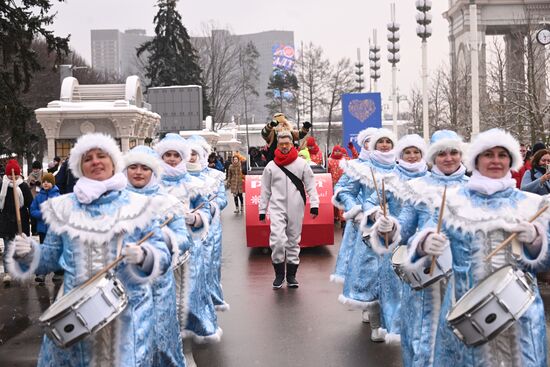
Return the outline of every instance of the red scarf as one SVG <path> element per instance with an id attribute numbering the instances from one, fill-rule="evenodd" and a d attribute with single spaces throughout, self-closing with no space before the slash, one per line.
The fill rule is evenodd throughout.
<path id="1" fill-rule="evenodd" d="M 296 148 L 292 147 L 289 153 L 285 154 L 281 152 L 278 148 L 275 151 L 275 156 L 274 160 L 277 165 L 280 166 L 285 166 L 292 163 L 293 162 L 298 158 L 298 152 Z"/>

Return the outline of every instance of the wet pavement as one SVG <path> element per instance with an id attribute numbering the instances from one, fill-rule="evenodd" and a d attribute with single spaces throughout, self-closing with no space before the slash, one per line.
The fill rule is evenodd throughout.
<path id="1" fill-rule="evenodd" d="M 219 314 L 219 323 L 223 331 L 222 341 L 214 345 L 193 345 L 195 359 L 199 367 L 246 367 L 251 366 L 274 367 L 281 366 L 308 367 L 318 366 L 337 367 L 402 366 L 399 345 L 390 345 L 370 342 L 370 326 L 361 322 L 360 312 L 350 310 L 336 301 L 342 287 L 329 282 L 329 276 L 335 263 L 342 230 L 336 230 L 336 245 L 302 250 L 301 261 L 297 277 L 300 282 L 299 289 L 283 288 L 277 291 L 271 289 L 273 274 L 269 253 L 262 249 L 248 249 L 245 242 L 244 215 L 234 215 L 231 205 L 223 212 L 224 234 L 223 263 L 222 276 L 226 301 L 231 305 L 230 311 Z M 41 340 L 41 331 L 37 323 L 38 317 L 49 305 L 56 293 L 55 285 L 48 278 L 46 287 L 33 284 L 15 285 L 9 288 L 0 288 L 0 366 L 19 367 L 35 366 Z M 544 285 L 541 290 L 546 305 L 550 305 L 550 287 Z"/>

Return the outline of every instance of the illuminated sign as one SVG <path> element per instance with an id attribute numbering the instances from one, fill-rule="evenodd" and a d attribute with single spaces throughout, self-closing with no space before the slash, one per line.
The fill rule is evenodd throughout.
<path id="1" fill-rule="evenodd" d="M 276 68 L 288 70 L 292 70 L 295 62 L 295 48 L 291 45 L 285 45 L 281 43 L 277 43 L 272 47 L 273 59 L 273 67 Z"/>

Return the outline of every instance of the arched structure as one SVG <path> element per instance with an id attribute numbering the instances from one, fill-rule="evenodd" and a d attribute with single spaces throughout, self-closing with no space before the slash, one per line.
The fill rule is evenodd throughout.
<path id="1" fill-rule="evenodd" d="M 66 157 L 75 141 L 80 135 L 90 132 L 101 132 L 111 135 L 118 141 L 123 152 L 138 144 L 144 144 L 145 138 L 152 138 L 158 129 L 160 122 L 160 115 L 150 111 L 150 105 L 144 102 L 141 84 L 138 76 L 129 76 L 123 84 L 80 85 L 76 78 L 68 77 L 64 79 L 61 87 L 60 100 L 50 102 L 47 107 L 35 110 L 37 120 L 44 130 L 48 143 L 48 159 L 52 160 L 54 156 Z"/>

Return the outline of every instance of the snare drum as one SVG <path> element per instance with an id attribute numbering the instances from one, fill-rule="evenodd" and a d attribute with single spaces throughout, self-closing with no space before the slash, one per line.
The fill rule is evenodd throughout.
<path id="1" fill-rule="evenodd" d="M 418 260 L 425 262 L 420 266 L 405 266 L 409 256 L 407 246 L 402 245 L 398 247 L 393 251 L 391 260 L 393 269 L 402 280 L 408 284 L 415 290 L 421 290 L 449 277 L 452 273 L 452 256 L 450 248 L 447 248 L 443 254 L 436 258 L 436 264 L 431 276 L 429 275 L 432 257 L 430 256 L 423 260 Z"/>
<path id="2" fill-rule="evenodd" d="M 456 336 L 467 345 L 476 346 L 483 344 L 494 338 L 507 329 L 522 316 L 535 299 L 534 284 L 533 278 L 530 273 L 525 273 L 508 265 L 501 268 L 481 281 L 477 286 L 467 291 L 452 308 L 446 318 Z"/>
<path id="3" fill-rule="evenodd" d="M 44 328 L 47 335 L 60 347 L 65 348 L 100 330 L 124 310 L 127 305 L 128 299 L 122 283 L 111 273 L 107 273 L 86 287 L 77 287 L 62 297 L 49 307 L 39 319 L 40 324 Z"/>

